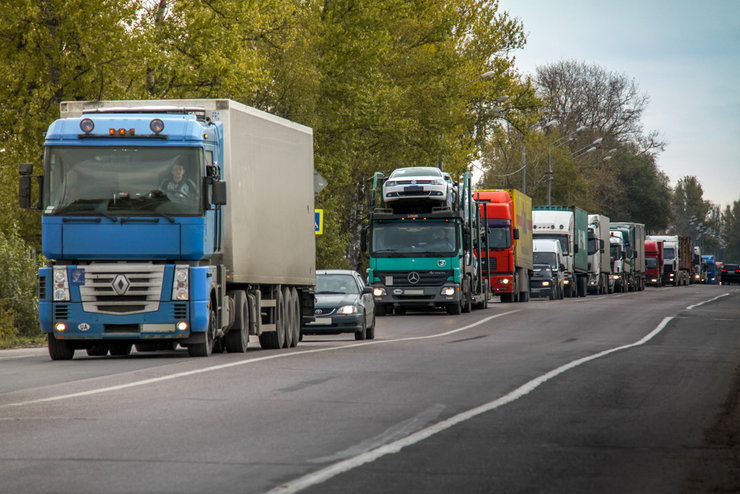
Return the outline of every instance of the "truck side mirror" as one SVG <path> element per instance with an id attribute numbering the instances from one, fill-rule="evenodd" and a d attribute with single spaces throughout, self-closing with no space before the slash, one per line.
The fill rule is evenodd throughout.
<path id="1" fill-rule="evenodd" d="M 212 203 L 217 206 L 226 205 L 227 203 L 227 189 L 225 181 L 214 181 L 212 184 Z"/>
<path id="2" fill-rule="evenodd" d="M 599 239 L 600 245 L 600 253 L 605 253 L 605 244 L 604 240 Z"/>
<path id="3" fill-rule="evenodd" d="M 514 240 L 518 240 L 520 237 L 519 229 L 517 228 L 516 227 L 513 231 L 513 236 Z"/>
<path id="4" fill-rule="evenodd" d="M 579 248 L 578 244 L 574 244 L 574 250 L 573 248 L 574 254 L 575 254 L 579 252 Z"/>
<path id="5" fill-rule="evenodd" d="M 559 266 L 559 270 L 561 271 L 565 271 L 565 265 L 561 263 Z"/>
<path id="6" fill-rule="evenodd" d="M 18 194 L 19 200 L 19 206 L 24 209 L 41 209 L 40 203 L 34 207 L 31 203 L 32 197 L 32 182 L 33 164 L 27 163 L 21 163 L 19 166 L 19 173 L 20 173 Z M 36 177 L 40 187 L 42 183 L 42 177 Z"/>

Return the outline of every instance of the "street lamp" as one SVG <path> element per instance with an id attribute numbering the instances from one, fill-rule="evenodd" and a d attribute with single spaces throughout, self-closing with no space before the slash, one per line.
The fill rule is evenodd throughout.
<path id="1" fill-rule="evenodd" d="M 598 138 L 590 144 L 579 149 L 572 153 L 571 152 L 571 157 L 578 158 L 593 151 L 597 149 L 597 145 L 603 141 L 603 138 Z"/>
<path id="2" fill-rule="evenodd" d="M 547 205 L 551 206 L 551 185 L 553 178 L 551 159 L 551 151 L 569 142 L 573 139 L 573 135 L 586 129 L 588 126 L 582 125 L 575 130 L 567 134 L 552 142 L 548 147 L 548 163 L 546 175 L 547 175 Z"/>
<path id="3" fill-rule="evenodd" d="M 544 123 L 541 121 L 539 121 L 529 127 L 523 132 L 518 129 L 514 127 L 522 136 L 522 193 L 526 193 L 526 150 L 525 143 L 526 135 L 525 133 L 527 131 L 534 129 L 546 128 L 558 123 L 558 120 L 554 119 Z"/>

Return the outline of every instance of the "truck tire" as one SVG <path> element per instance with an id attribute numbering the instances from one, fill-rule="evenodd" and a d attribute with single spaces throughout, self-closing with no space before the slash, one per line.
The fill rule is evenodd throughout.
<path id="1" fill-rule="evenodd" d="M 453 315 L 459 315 L 461 312 L 461 304 L 459 300 L 458 302 L 449 304 L 446 305 L 446 310 L 448 314 Z"/>
<path id="2" fill-rule="evenodd" d="M 232 293 L 234 302 L 235 316 L 234 321 L 230 329 L 224 337 L 224 342 L 226 350 L 230 353 L 246 353 L 249 340 L 249 325 L 248 302 L 246 292 L 242 290 L 238 290 Z"/>
<path id="3" fill-rule="evenodd" d="M 209 322 L 207 330 L 201 334 L 203 335 L 203 341 L 198 343 L 192 343 L 188 344 L 188 352 L 191 357 L 207 357 L 211 355 L 213 350 L 215 328 L 216 324 L 216 318 L 215 313 L 211 307 L 208 316 Z"/>
<path id="4" fill-rule="evenodd" d="M 500 301 L 503 303 L 512 303 L 514 298 L 512 293 L 504 293 L 500 295 Z"/>
<path id="5" fill-rule="evenodd" d="M 69 360 L 73 359 L 75 350 L 74 346 L 70 342 L 63 340 L 57 340 L 52 333 L 48 333 L 47 338 L 48 348 L 49 354 L 52 360 Z"/>
<path id="6" fill-rule="evenodd" d="M 290 288 L 288 287 L 284 287 L 281 293 L 281 297 L 280 306 L 281 304 L 280 316 L 282 320 L 282 325 L 283 339 L 281 344 L 281 348 L 290 348 L 292 345 L 293 334 L 292 333 L 292 324 L 291 317 L 292 319 Z M 277 338 L 280 338 L 279 333 Z"/>
<path id="7" fill-rule="evenodd" d="M 297 289 L 293 288 L 291 290 L 293 300 L 294 314 L 293 337 L 293 347 L 296 347 L 301 339 L 302 311 L 301 297 Z"/>

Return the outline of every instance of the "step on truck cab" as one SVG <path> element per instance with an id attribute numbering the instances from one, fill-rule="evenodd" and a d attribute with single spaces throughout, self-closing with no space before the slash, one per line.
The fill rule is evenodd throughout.
<path id="1" fill-rule="evenodd" d="M 185 346 L 192 356 L 208 356 L 214 351 L 245 352 L 251 335 L 258 337 L 263 348 L 289 347 L 298 343 L 302 318 L 313 319 L 312 291 L 315 280 L 315 237 L 313 225 L 313 140 L 312 129 L 227 99 L 62 102 L 60 119 L 51 124 L 46 134 L 41 193 L 43 254 L 51 263 L 39 271 L 41 329 L 47 336 L 51 359 L 71 359 L 79 348 L 91 355 L 128 355 L 135 344 L 137 351 L 153 351 Z M 31 165 L 21 165 L 21 205 L 30 207 Z"/>

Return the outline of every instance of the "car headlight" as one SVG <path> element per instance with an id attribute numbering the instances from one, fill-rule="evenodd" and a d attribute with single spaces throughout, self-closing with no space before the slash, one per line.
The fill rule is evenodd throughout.
<path id="1" fill-rule="evenodd" d="M 543 288 L 544 287 L 550 286 L 550 282 L 548 281 L 543 281 L 542 284 Z"/>
<path id="2" fill-rule="evenodd" d="M 346 315 L 353 314 L 358 312 L 357 307 L 356 307 L 352 305 L 347 305 L 339 308 L 337 312 L 339 314 L 344 314 Z"/>

